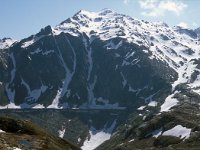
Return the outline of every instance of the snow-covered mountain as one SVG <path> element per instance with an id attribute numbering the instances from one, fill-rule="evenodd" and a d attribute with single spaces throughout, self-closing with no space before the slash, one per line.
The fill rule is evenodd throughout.
<path id="1" fill-rule="evenodd" d="M 171 27 L 162 22 L 148 22 L 117 13 L 109 9 L 105 9 L 99 12 L 80 11 L 72 17 L 64 21 L 55 27 L 48 26 L 44 28 L 38 33 L 29 37 L 13 43 L 11 40 L 1 40 L 0 61 L 0 108 L 50 108 L 60 109 L 71 108 L 75 110 L 81 109 L 79 113 L 84 116 L 78 119 L 74 118 L 73 125 L 69 127 L 80 131 L 79 126 L 86 128 L 84 123 L 88 125 L 88 133 L 77 133 L 75 132 L 71 135 L 66 134 L 65 130 L 69 129 L 68 124 L 63 121 L 67 119 L 71 121 L 71 117 L 61 111 L 54 116 L 52 112 L 44 111 L 47 115 L 42 115 L 38 112 L 39 122 L 46 128 L 46 124 L 40 122 L 42 116 L 44 120 L 49 117 L 49 114 L 57 118 L 52 118 L 51 122 L 62 124 L 61 129 L 59 125 L 59 133 L 61 137 L 68 137 L 84 148 L 95 148 L 101 143 L 110 138 L 110 140 L 102 144 L 98 149 L 113 149 L 113 147 L 120 148 L 124 145 L 130 149 L 134 149 L 132 142 L 138 148 L 143 149 L 143 146 L 153 147 L 166 145 L 172 141 L 163 139 L 164 136 L 172 136 L 175 142 L 191 141 L 190 137 L 198 141 L 200 128 L 199 127 L 199 119 L 200 89 L 200 29 L 193 30 L 181 27 Z M 58 125 L 56 128 L 49 126 L 49 128 L 57 133 Z M 81 114 L 81 111 L 88 111 L 88 114 Z M 104 109 L 104 114 L 98 109 Z M 116 130 L 119 124 L 123 125 Z M 126 125 L 121 123 L 126 120 Z M 90 114 L 94 115 L 91 120 Z M 106 109 L 109 109 L 109 116 Z M 94 110 L 95 114 L 90 112 Z M 115 130 L 115 134 L 111 135 Z M 198 144 L 198 142 L 191 144 Z"/>
<path id="2" fill-rule="evenodd" d="M 105 9 L 99 12 L 92 12 L 81 10 L 71 18 L 64 21 L 55 27 L 48 26 L 36 34 L 17 42 L 10 47 L 2 69 L 6 74 L 1 73 L 2 88 L 5 90 L 4 99 L 1 103 L 5 107 L 14 107 L 18 108 L 22 107 L 45 108 L 108 108 L 123 109 L 129 106 L 135 107 L 141 104 L 147 104 L 156 99 L 158 104 L 164 101 L 167 94 L 171 97 L 176 93 L 176 86 L 183 83 L 187 84 L 194 92 L 200 92 L 199 72 L 200 42 L 196 32 L 192 30 L 179 27 L 169 27 L 166 23 L 160 22 L 149 22 L 132 18 L 126 15 L 120 14 L 108 9 Z M 171 86 L 173 91 L 171 94 Z"/>

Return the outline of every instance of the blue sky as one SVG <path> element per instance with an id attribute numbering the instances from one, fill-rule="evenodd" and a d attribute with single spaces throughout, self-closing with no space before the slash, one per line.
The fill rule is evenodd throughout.
<path id="1" fill-rule="evenodd" d="M 72 16 L 77 12 L 82 9 L 92 11 L 99 11 L 104 8 L 108 8 L 112 9 L 117 12 L 129 15 L 129 16 L 149 21 L 163 21 L 167 23 L 171 26 L 177 25 L 186 26 L 191 28 L 195 28 L 200 27 L 200 21 L 199 17 L 200 11 L 200 0 L 0 0 L 0 38 L 6 37 L 10 37 L 18 40 L 29 36 L 38 32 L 42 28 L 48 25 L 54 26 Z"/>

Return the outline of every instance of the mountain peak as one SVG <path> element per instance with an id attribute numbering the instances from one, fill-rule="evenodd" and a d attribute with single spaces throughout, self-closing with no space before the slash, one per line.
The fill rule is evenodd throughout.
<path id="1" fill-rule="evenodd" d="M 79 11 L 74 15 L 85 14 L 83 15 L 88 14 L 94 13 L 94 12 L 86 10 L 83 10 L 83 9 Z"/>
<path id="2" fill-rule="evenodd" d="M 96 18 L 100 16 L 104 16 L 111 15 L 115 14 L 116 12 L 108 8 L 105 8 L 97 12 L 89 11 L 85 10 L 81 10 L 74 15 L 75 16 L 82 16 L 90 18 Z"/>
<path id="3" fill-rule="evenodd" d="M 0 39 L 0 49 L 3 49 L 8 48 L 15 42 L 17 41 L 15 40 L 14 40 L 11 38 L 6 37 L 2 39 Z"/>
<path id="4" fill-rule="evenodd" d="M 114 13 L 115 13 L 115 11 L 111 9 L 107 8 L 105 8 L 101 10 L 97 12 L 96 12 L 85 10 L 84 9 L 80 10 L 77 14 L 81 14 L 94 13 L 98 14 L 103 13 L 107 14 Z"/>
<path id="5" fill-rule="evenodd" d="M 107 8 L 102 9 L 99 13 L 99 14 L 104 15 L 117 13 L 111 9 Z"/>

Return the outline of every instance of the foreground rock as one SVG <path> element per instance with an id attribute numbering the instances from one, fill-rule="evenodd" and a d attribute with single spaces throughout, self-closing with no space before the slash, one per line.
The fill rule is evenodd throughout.
<path id="1" fill-rule="evenodd" d="M 19 149 L 26 150 L 54 150 L 79 150 L 80 148 L 63 139 L 56 137 L 48 133 L 44 130 L 35 125 L 28 121 L 25 121 L 17 120 L 5 117 L 0 117 L 0 130 L 1 128 L 0 137 L 0 149 L 3 150 L 21 150 Z"/>

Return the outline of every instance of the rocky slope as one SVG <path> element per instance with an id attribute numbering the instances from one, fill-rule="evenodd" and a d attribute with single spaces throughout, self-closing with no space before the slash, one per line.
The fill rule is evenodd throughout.
<path id="1" fill-rule="evenodd" d="M 180 92 L 174 96 L 179 100 L 179 105 L 172 107 L 174 108 L 170 111 L 159 113 L 159 107 L 152 109 L 148 106 L 143 109 L 138 109 L 138 111 L 130 115 L 128 120 L 125 125 L 121 125 L 111 137 L 111 139 L 107 141 L 98 147 L 97 150 L 111 149 L 122 150 L 133 150 L 131 149 L 137 150 L 142 149 L 149 150 L 147 149 L 158 150 L 169 150 L 167 149 L 174 150 L 179 149 L 188 150 L 186 149 L 196 150 L 200 148 L 200 128 L 199 124 L 200 122 L 200 118 L 199 95 L 196 94 L 189 90 L 185 89 L 183 85 L 183 87 L 179 88 Z"/>

